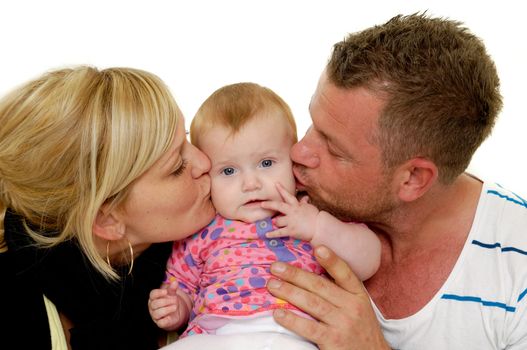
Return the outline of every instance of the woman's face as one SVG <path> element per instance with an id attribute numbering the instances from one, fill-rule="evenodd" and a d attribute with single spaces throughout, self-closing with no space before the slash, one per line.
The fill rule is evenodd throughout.
<path id="1" fill-rule="evenodd" d="M 126 238 L 134 245 L 179 240 L 191 235 L 211 221 L 215 214 L 215 210 L 210 199 L 210 178 L 207 173 L 210 169 L 210 162 L 204 154 L 186 140 L 183 117 L 179 119 L 174 142 L 170 149 L 147 171 L 133 183 L 121 217 L 125 227 Z"/>

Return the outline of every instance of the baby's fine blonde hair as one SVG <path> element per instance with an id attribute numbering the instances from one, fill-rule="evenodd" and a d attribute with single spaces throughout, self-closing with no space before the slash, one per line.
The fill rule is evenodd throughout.
<path id="1" fill-rule="evenodd" d="M 167 87 L 157 76 L 141 70 L 126 68 L 113 68 L 101 70 L 91 67 L 83 66 L 51 71 L 13 91 L 0 101 L 0 229 L 0 240 L 6 249 L 3 237 L 3 217 L 7 208 L 23 216 L 27 232 L 41 245 L 52 246 L 73 238 L 77 240 L 91 263 L 107 278 L 117 278 L 117 274 L 97 251 L 92 232 L 92 225 L 101 206 L 106 203 L 111 208 L 123 207 L 130 185 L 154 163 L 172 144 L 180 111 Z"/>
<path id="2" fill-rule="evenodd" d="M 284 100 L 272 90 L 254 83 L 245 82 L 228 85 L 220 88 L 214 92 L 201 105 L 192 121 L 190 129 L 191 143 L 200 149 L 200 139 L 204 133 L 218 125 L 230 128 L 234 136 L 247 122 L 264 113 L 278 115 L 289 125 L 291 134 L 292 142 L 297 143 L 297 133 L 296 124 L 290 108 Z"/>

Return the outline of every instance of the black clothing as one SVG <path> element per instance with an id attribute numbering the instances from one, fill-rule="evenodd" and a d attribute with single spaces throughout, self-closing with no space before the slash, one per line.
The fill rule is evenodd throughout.
<path id="1" fill-rule="evenodd" d="M 9 323 L 6 334 L 1 336 L 3 344 L 13 344 L 18 348 L 49 349 L 51 345 L 48 321 L 42 296 L 43 294 L 55 304 L 58 310 L 70 319 L 75 327 L 70 330 L 71 338 L 71 345 L 74 350 L 92 349 L 158 349 L 157 341 L 160 331 L 149 316 L 147 303 L 149 292 L 153 289 L 159 287 L 163 279 L 167 260 L 173 247 L 171 242 L 152 245 L 135 259 L 132 274 L 127 276 L 129 266 L 123 266 L 122 271 L 118 271 L 122 279 L 117 282 L 110 282 L 94 269 L 83 253 L 75 240 L 64 242 L 53 248 L 38 249 L 25 231 L 20 217 L 8 210 L 4 224 L 6 241 L 8 245 L 8 252 L 0 254 L 0 297 L 6 310 L 0 309 L 4 325 Z"/>

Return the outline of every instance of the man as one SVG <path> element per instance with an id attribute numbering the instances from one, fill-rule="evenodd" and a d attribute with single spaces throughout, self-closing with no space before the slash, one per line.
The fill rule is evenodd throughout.
<path id="1" fill-rule="evenodd" d="M 317 260 L 326 268 L 333 282 L 282 263 L 276 263 L 271 270 L 278 279 L 270 281 L 268 288 L 275 295 L 291 302 L 313 316 L 316 320 L 307 320 L 288 312 L 276 311 L 275 317 L 279 323 L 316 343 L 322 349 L 527 349 L 526 297 L 527 287 L 527 202 L 513 193 L 464 173 L 475 151 L 490 133 L 502 104 L 496 70 L 481 41 L 457 22 L 417 14 L 395 17 L 386 23 L 351 35 L 336 45 L 311 101 L 310 108 L 312 126 L 291 152 L 299 190 L 307 192 L 314 204 L 344 219 L 364 222 L 377 233 L 382 242 L 381 266 L 376 274 L 362 285 L 346 264 L 327 248 L 317 247 Z"/>

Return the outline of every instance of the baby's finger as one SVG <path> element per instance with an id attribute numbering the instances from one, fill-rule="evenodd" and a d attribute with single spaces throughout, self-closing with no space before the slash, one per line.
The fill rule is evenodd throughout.
<path id="1" fill-rule="evenodd" d="M 298 202 L 298 201 L 294 195 L 290 193 L 279 183 L 278 184 L 277 182 L 276 187 L 279 193 L 284 201 L 285 202 L 291 205 L 299 203 Z"/>
<path id="2" fill-rule="evenodd" d="M 307 196 L 304 196 L 300 199 L 300 203 L 309 203 L 310 198 L 308 197 L 310 196 L 305 195 Z"/>
<path id="3" fill-rule="evenodd" d="M 286 203 L 282 202 L 274 201 L 264 201 L 260 203 L 262 208 L 271 210 L 285 214 L 287 214 L 288 209 L 289 207 Z"/>
<path id="4" fill-rule="evenodd" d="M 161 288 L 159 289 L 155 289 L 150 292 L 149 297 L 150 300 L 153 300 L 165 297 L 167 295 L 167 291 L 165 288 Z"/>
<path id="5" fill-rule="evenodd" d="M 178 286 L 178 282 L 173 281 L 168 287 L 167 290 L 168 295 L 171 296 L 176 296 L 177 294 Z"/>
<path id="6" fill-rule="evenodd" d="M 164 317 L 155 321 L 158 326 L 159 327 L 166 330 L 175 330 L 176 326 L 179 322 L 177 318 L 172 315 L 168 315 Z"/>
<path id="7" fill-rule="evenodd" d="M 288 234 L 285 229 L 276 229 L 276 230 L 266 233 L 266 237 L 269 238 L 277 238 L 284 237 L 288 236 Z"/>
<path id="8" fill-rule="evenodd" d="M 288 217 L 284 215 L 280 215 L 275 217 L 274 222 L 277 227 L 282 228 L 288 226 Z"/>
<path id="9" fill-rule="evenodd" d="M 177 312 L 178 310 L 178 306 L 177 304 L 173 304 L 162 308 L 156 309 L 152 309 L 151 315 L 154 320 L 158 321 L 161 319 L 171 315 L 172 314 Z"/>

